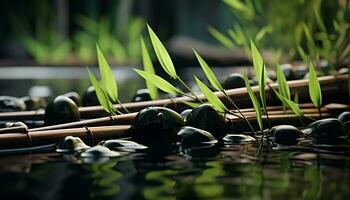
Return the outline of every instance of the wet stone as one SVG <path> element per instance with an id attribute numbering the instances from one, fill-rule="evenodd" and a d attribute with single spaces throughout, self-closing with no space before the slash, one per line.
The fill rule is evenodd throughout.
<path id="1" fill-rule="evenodd" d="M 47 125 L 51 125 L 72 122 L 81 120 L 80 119 L 80 114 L 77 106 L 74 102 L 74 101 L 69 98 L 65 96 L 59 96 L 55 98 L 53 102 L 49 103 L 45 110 L 45 124 Z"/>
<path id="2" fill-rule="evenodd" d="M 69 98 L 75 102 L 75 103 L 78 107 L 81 106 L 81 100 L 80 96 L 77 92 L 71 91 L 73 92 L 69 92 L 62 95 L 65 96 Z"/>
<path id="3" fill-rule="evenodd" d="M 104 158 L 117 157 L 121 156 L 121 153 L 119 152 L 113 151 L 109 149 L 106 147 L 99 145 L 97 145 L 93 147 L 88 149 L 80 155 L 82 156 L 80 157 L 87 158 Z"/>
<path id="4" fill-rule="evenodd" d="M 132 102 L 136 102 L 147 101 L 153 100 L 152 99 L 148 90 L 149 89 L 141 89 L 137 90 L 137 91 L 135 95 L 132 99 Z"/>
<path id="5" fill-rule="evenodd" d="M 188 115 L 185 120 L 186 122 L 186 126 L 189 126 L 205 130 L 212 134 L 216 139 L 217 139 L 221 138 L 225 136 L 225 121 L 224 116 L 219 113 L 214 107 L 209 104 L 203 104 L 192 110 Z"/>
<path id="6" fill-rule="evenodd" d="M 24 111 L 26 110 L 26 106 L 23 100 L 19 98 L 8 96 L 0 96 L 0 112 L 9 112 L 20 111 Z"/>
<path id="7" fill-rule="evenodd" d="M 90 146 L 86 145 L 79 137 L 67 136 L 57 145 L 57 147 L 56 151 L 60 153 L 72 153 L 82 151 L 86 149 L 90 148 Z"/>
<path id="8" fill-rule="evenodd" d="M 180 149 L 183 154 L 192 158 L 212 158 L 218 155 L 219 151 L 219 149 L 217 145 L 213 144 L 209 144 L 209 145 L 198 146 L 189 148 Z"/>
<path id="9" fill-rule="evenodd" d="M 344 111 L 346 112 L 343 112 L 337 117 L 339 121 L 340 120 L 342 123 L 346 123 L 350 121 L 350 112 L 348 111 Z"/>
<path id="10" fill-rule="evenodd" d="M 222 85 L 224 89 L 231 89 L 245 87 L 245 83 L 244 79 L 242 75 L 238 73 L 233 73 L 229 75 L 225 80 Z"/>
<path id="11" fill-rule="evenodd" d="M 253 137 L 248 135 L 240 134 L 230 134 L 226 135 L 223 139 L 223 140 L 225 143 L 226 144 L 242 144 L 250 142 L 253 142 L 257 140 Z"/>
<path id="12" fill-rule="evenodd" d="M 293 80 L 296 79 L 296 73 L 292 65 L 290 64 L 283 64 L 281 65 L 280 66 L 282 71 L 285 76 L 287 81 L 289 80 Z"/>
<path id="13" fill-rule="evenodd" d="M 302 131 L 295 127 L 290 125 L 280 125 L 272 127 L 271 132 L 272 137 L 274 141 L 278 144 L 290 146 L 292 145 L 296 145 L 297 144 L 299 140 L 303 135 Z"/>
<path id="14" fill-rule="evenodd" d="M 100 105 L 96 94 L 95 88 L 93 86 L 89 86 L 85 92 L 84 93 L 82 97 L 82 105 L 85 106 L 95 106 Z"/>
<path id="15" fill-rule="evenodd" d="M 45 108 L 47 105 L 47 103 L 45 99 L 41 97 L 34 97 L 26 96 L 21 98 L 25 104 L 26 105 L 26 109 L 27 111 L 36 110 L 43 108 Z"/>
<path id="16" fill-rule="evenodd" d="M 335 118 L 327 118 L 329 119 L 324 119 L 316 121 L 307 126 L 303 131 L 304 134 L 308 135 L 312 138 L 313 142 L 323 144 L 332 144 L 337 143 L 338 140 L 339 142 L 339 137 L 341 136 L 345 136 L 346 132 L 344 127 L 341 121 Z"/>
<path id="17" fill-rule="evenodd" d="M 182 111 L 180 115 L 185 119 L 186 119 L 186 118 L 189 114 L 190 113 L 192 112 L 192 109 L 187 109 L 183 111 Z"/>
<path id="18" fill-rule="evenodd" d="M 182 146 L 197 146 L 205 144 L 213 144 L 218 142 L 212 135 L 212 134 L 204 130 L 192 127 L 186 126 L 182 128 L 177 134 L 179 141 Z"/>
<path id="19" fill-rule="evenodd" d="M 149 107 L 140 111 L 135 118 L 132 125 L 131 130 L 132 139 L 137 142 L 144 145 L 149 147 L 153 147 L 161 145 L 170 145 L 174 143 L 176 139 L 176 134 L 180 128 L 184 126 L 184 121 L 180 114 L 170 109 L 162 107 Z"/>
<path id="20" fill-rule="evenodd" d="M 111 150 L 115 150 L 129 152 L 133 152 L 143 150 L 149 148 L 145 146 L 132 141 L 120 139 L 112 139 L 114 140 L 110 140 L 102 141 L 98 144 L 100 145 L 108 148 Z"/>

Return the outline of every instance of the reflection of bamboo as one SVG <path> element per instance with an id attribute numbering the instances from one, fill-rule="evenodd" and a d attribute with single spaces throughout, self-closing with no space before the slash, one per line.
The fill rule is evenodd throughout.
<path id="1" fill-rule="evenodd" d="M 328 76 L 320 77 L 319 80 L 322 89 L 322 93 L 325 94 L 324 99 L 324 103 L 335 102 L 340 102 L 344 101 L 347 94 L 347 75 L 342 75 L 338 76 Z M 132 112 L 137 112 L 144 108 L 152 106 L 165 106 L 176 110 L 180 110 L 187 107 L 183 102 L 190 101 L 194 101 L 190 98 L 186 97 L 178 97 L 178 98 L 155 100 L 157 101 L 149 101 L 128 103 L 124 103 L 123 106 Z M 0 120 L 24 120 L 43 119 L 44 115 L 44 111 L 26 111 L 22 112 L 18 112 L 0 113 Z M 292 97 L 297 93 L 299 97 L 299 102 L 310 102 L 308 87 L 308 80 L 297 80 L 293 81 L 288 81 Z M 249 97 L 245 88 L 227 90 L 227 94 L 231 97 L 240 108 L 252 107 Z M 90 107 L 83 107 L 79 108 L 80 113 L 82 118 L 93 118 L 105 116 L 107 115 L 101 106 L 92 106 Z M 280 103 L 279 101 L 270 88 L 266 88 L 266 96 L 268 105 Z M 228 107 L 230 104 L 221 92 L 216 93 Z M 252 89 L 257 95 L 259 89 L 256 85 Z M 275 83 L 269 85 L 273 88 L 277 88 L 279 86 Z M 205 97 L 202 95 L 198 95 L 201 100 L 205 101 Z M 121 110 L 120 105 L 115 105 L 115 108 Z"/>
<path id="2" fill-rule="evenodd" d="M 127 125 L 131 124 L 137 113 L 129 113 L 131 114 L 126 114 L 114 116 L 105 117 L 92 119 L 76 122 L 55 125 L 42 127 L 38 128 L 30 129 L 27 131 L 33 132 L 37 131 L 52 130 L 60 129 L 75 128 L 87 126 L 93 126 L 116 125 Z M 324 117 L 331 115 L 336 115 L 339 110 L 345 110 L 349 108 L 349 105 L 337 104 L 328 104 L 321 108 L 321 111 L 326 115 Z M 284 116 L 284 115 L 289 117 L 293 115 L 293 112 L 290 110 L 283 111 L 281 106 L 271 106 L 266 108 L 269 112 L 269 115 L 273 116 L 277 115 L 278 116 Z M 300 108 L 304 114 L 317 114 L 318 110 L 314 108 L 313 104 L 308 103 L 304 104 L 300 104 Z M 0 129 L 0 134 L 3 133 L 27 132 L 26 127 L 18 126 L 20 127 L 16 127 L 6 128 Z M 242 113 L 248 118 L 255 118 L 256 114 L 254 109 L 241 109 Z"/>
<path id="3" fill-rule="evenodd" d="M 63 129 L 52 130 L 30 131 L 23 133 L 8 133 L 0 134 L 0 144 L 1 148 L 8 147 L 17 147 L 33 145 L 38 145 L 49 144 L 57 142 L 69 135 L 79 137 L 90 144 L 96 144 L 96 142 L 106 139 L 116 138 L 129 137 L 130 125 L 116 125 L 112 126 L 106 126 L 90 127 Z M 291 124 L 297 126 L 301 126 L 300 123 L 299 118 L 293 114 L 280 114 L 278 115 L 273 115 L 269 116 L 269 120 L 271 121 L 272 125 L 283 124 Z M 246 125 L 243 120 L 232 115 L 226 115 L 227 119 L 226 122 L 228 126 L 233 130 L 238 131 L 246 131 Z M 318 113 L 313 113 L 309 114 L 305 114 L 306 117 L 317 119 L 318 117 Z M 256 121 L 255 116 L 250 116 L 246 118 L 254 125 Z M 331 113 L 323 113 L 322 117 L 329 117 Z M 266 116 L 263 116 L 263 119 L 266 123 Z"/>

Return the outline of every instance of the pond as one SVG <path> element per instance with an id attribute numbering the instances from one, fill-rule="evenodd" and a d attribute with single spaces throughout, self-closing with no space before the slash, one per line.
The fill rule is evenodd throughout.
<path id="1" fill-rule="evenodd" d="M 176 153 L 159 157 L 152 155 L 140 153 L 132 153 L 126 156 L 102 162 L 86 163 L 71 156 L 62 156 L 56 153 L 32 154 L 0 157 L 0 192 L 3 199 L 158 199 L 350 199 L 350 176 L 349 147 L 341 147 L 341 151 L 320 148 L 295 148 L 279 149 L 275 147 L 265 148 L 260 157 L 256 156 L 257 144 L 252 143 L 232 144 L 221 145 L 217 152 L 207 156 L 193 157 Z"/>

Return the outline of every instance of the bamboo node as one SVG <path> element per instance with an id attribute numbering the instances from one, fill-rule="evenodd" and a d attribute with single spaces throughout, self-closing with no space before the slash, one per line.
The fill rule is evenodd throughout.
<path id="1" fill-rule="evenodd" d="M 87 137 L 90 138 L 91 142 L 91 146 L 95 145 L 95 137 L 92 131 L 86 126 L 85 125 L 86 133 Z"/>
<path id="2" fill-rule="evenodd" d="M 172 104 L 174 109 L 177 109 L 177 103 L 174 97 L 172 97 L 170 98 L 171 104 Z"/>

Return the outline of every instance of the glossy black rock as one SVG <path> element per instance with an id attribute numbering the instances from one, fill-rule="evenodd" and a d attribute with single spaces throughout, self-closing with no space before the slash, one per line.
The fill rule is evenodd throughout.
<path id="1" fill-rule="evenodd" d="M 0 112 L 7 112 L 22 111 L 26 110 L 26 106 L 23 100 L 15 97 L 7 96 L 0 96 Z"/>
<path id="2" fill-rule="evenodd" d="M 238 73 L 233 73 L 229 75 L 225 80 L 222 85 L 224 89 L 231 89 L 245 87 L 245 83 L 244 79 L 242 75 Z"/>
<path id="3" fill-rule="evenodd" d="M 345 128 L 341 121 L 335 118 L 327 118 L 329 119 L 324 119 L 316 121 L 307 126 L 303 131 L 303 133 L 310 136 L 315 143 L 329 144 L 333 144 L 337 142 L 340 136 L 345 136 L 346 134 Z"/>
<path id="4" fill-rule="evenodd" d="M 272 127 L 271 132 L 272 137 L 276 143 L 284 145 L 293 145 L 297 144 L 299 140 L 303 135 L 303 133 L 297 128 L 293 126 L 289 125 L 280 125 Z"/>
<path id="5" fill-rule="evenodd" d="M 77 92 L 71 91 L 73 92 L 69 92 L 62 95 L 65 96 L 69 98 L 75 102 L 75 103 L 78 107 L 81 106 L 81 100 L 80 96 Z"/>
<path id="6" fill-rule="evenodd" d="M 217 141 L 213 136 L 212 134 L 204 130 L 192 127 L 186 126 L 182 128 L 181 128 L 179 132 L 177 133 L 178 139 L 181 145 L 186 146 L 196 146 L 200 145 L 207 144 L 217 143 Z"/>
<path id="7" fill-rule="evenodd" d="M 148 101 L 152 100 L 149 92 L 148 89 L 141 89 L 137 90 L 137 91 L 135 95 L 132 99 L 132 102 Z"/>
<path id="8" fill-rule="evenodd" d="M 57 145 L 57 147 L 56 151 L 60 153 L 72 153 L 84 150 L 90 148 L 90 146 L 86 145 L 79 137 L 67 136 Z"/>
<path id="9" fill-rule="evenodd" d="M 54 100 L 53 102 L 49 103 L 45 110 L 45 124 L 48 125 L 58 124 L 72 122 L 81 120 L 80 119 L 80 114 L 77 105 L 69 98 L 65 96 L 57 96 Z"/>
<path id="10" fill-rule="evenodd" d="M 350 121 L 350 112 L 348 111 L 344 111 L 346 112 L 343 112 L 337 117 L 342 123 L 346 123 Z"/>
<path id="11" fill-rule="evenodd" d="M 186 126 L 190 126 L 208 131 L 209 132 L 217 139 L 221 138 L 225 136 L 225 121 L 224 116 L 219 113 L 214 107 L 208 104 L 203 104 L 192 110 L 193 111 L 187 115 L 185 122 L 186 120 Z"/>
<path id="12" fill-rule="evenodd" d="M 96 94 L 95 88 L 93 86 L 89 86 L 85 92 L 84 93 L 82 99 L 82 105 L 85 106 L 95 106 L 100 105 Z"/>
<path id="13" fill-rule="evenodd" d="M 145 145 L 149 147 L 157 146 L 162 145 L 169 145 L 175 142 L 176 137 L 176 133 L 178 132 L 180 128 L 184 126 L 184 121 L 181 115 L 170 109 L 162 107 L 149 107 L 140 111 L 135 118 L 132 125 L 131 132 L 133 140 L 137 142 Z"/>
<path id="14" fill-rule="evenodd" d="M 97 145 L 93 147 L 89 149 L 88 149 L 80 155 L 82 156 L 80 157 L 87 158 L 95 158 L 112 157 L 116 157 L 121 156 L 121 153 L 114 151 L 111 150 L 106 147 L 98 145 Z"/>

